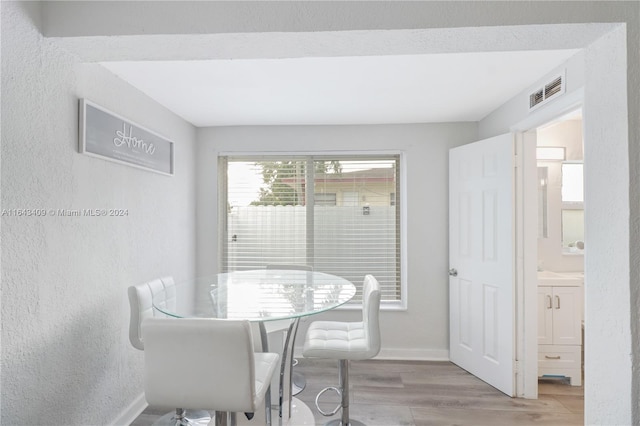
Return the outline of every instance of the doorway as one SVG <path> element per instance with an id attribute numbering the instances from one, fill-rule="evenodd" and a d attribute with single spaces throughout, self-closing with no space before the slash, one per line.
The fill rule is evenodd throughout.
<path id="1" fill-rule="evenodd" d="M 579 387 L 584 377 L 584 257 L 587 247 L 584 236 L 584 209 L 582 177 L 584 162 L 582 134 L 583 126 L 581 103 L 574 99 L 563 104 L 559 101 L 554 116 L 548 115 L 516 133 L 517 149 L 521 155 L 517 189 L 519 194 L 517 204 L 519 250 L 523 257 L 518 256 L 517 313 L 517 356 L 518 361 L 517 395 L 527 398 L 537 398 L 539 378 L 543 378 L 545 382 L 560 382 Z"/>
<path id="2" fill-rule="evenodd" d="M 538 377 L 546 382 L 556 382 L 576 387 L 582 386 L 583 373 L 584 275 L 584 256 L 586 249 L 584 229 L 583 167 L 584 169 L 582 111 L 578 109 L 536 128 L 537 206 L 537 302 Z"/>

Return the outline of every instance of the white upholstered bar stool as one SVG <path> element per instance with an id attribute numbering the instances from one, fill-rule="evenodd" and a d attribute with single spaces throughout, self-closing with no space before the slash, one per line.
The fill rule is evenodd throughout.
<path id="1" fill-rule="evenodd" d="M 332 416 L 342 409 L 341 418 L 329 421 L 325 426 L 332 425 L 352 426 L 363 425 L 363 423 L 349 418 L 349 376 L 348 369 L 350 360 L 364 360 L 372 358 L 379 353 L 381 345 L 379 322 L 379 312 L 381 293 L 378 281 L 371 275 L 366 275 L 363 282 L 362 322 L 315 321 L 311 323 L 306 335 L 303 351 L 303 357 L 328 358 L 339 360 L 339 388 L 329 387 L 322 390 L 316 397 L 316 406 L 319 412 L 326 416 Z M 341 403 L 331 412 L 325 412 L 319 406 L 319 397 L 328 390 L 335 390 L 341 397 Z"/>
<path id="2" fill-rule="evenodd" d="M 141 327 L 142 321 L 146 318 L 157 316 L 166 317 L 166 316 L 153 308 L 153 298 L 164 297 L 163 301 L 156 300 L 156 303 L 164 304 L 168 309 L 175 310 L 176 302 L 176 296 L 175 283 L 172 277 L 167 276 L 152 281 L 128 288 L 128 294 L 130 305 L 129 339 L 133 347 L 140 350 L 145 350 L 145 345 L 142 336 Z M 187 412 L 183 407 L 175 409 L 175 413 L 173 412 L 168 413 L 157 420 L 154 424 L 158 426 L 164 425 L 169 426 L 183 426 L 208 425 L 211 418 L 210 413 L 204 410 L 190 410 Z"/>
<path id="3" fill-rule="evenodd" d="M 266 422 L 270 425 L 271 409 L 261 405 L 270 388 L 271 379 L 278 366 L 279 354 L 266 352 L 254 352 L 253 339 L 250 322 L 246 320 L 236 320 L 193 318 L 148 318 L 143 321 L 142 332 L 145 343 L 145 398 L 149 404 L 160 406 L 177 406 L 188 408 L 206 407 L 215 411 L 215 426 L 236 425 L 236 412 L 244 413 L 250 420 L 258 408 L 265 409 Z"/>

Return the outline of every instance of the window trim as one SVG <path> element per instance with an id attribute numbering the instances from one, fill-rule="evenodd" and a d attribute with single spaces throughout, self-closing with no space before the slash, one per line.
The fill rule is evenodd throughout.
<path id="1" fill-rule="evenodd" d="M 221 151 L 217 151 L 218 177 L 218 185 L 216 189 L 218 196 L 218 222 L 224 221 L 226 226 L 227 213 L 226 208 L 227 203 L 226 195 L 219 191 L 220 186 L 226 181 L 226 170 L 222 165 L 221 157 L 233 157 L 237 160 L 245 158 L 253 162 L 256 157 L 264 156 L 266 158 L 280 157 L 323 156 L 374 156 L 395 155 L 399 157 L 399 187 L 395 193 L 400 195 L 400 199 L 405 201 L 400 203 L 400 249 L 400 282 L 401 298 L 397 301 L 381 301 L 381 310 L 398 311 L 406 311 L 408 306 L 408 285 L 407 281 L 408 263 L 407 241 L 408 237 L 407 226 L 408 217 L 407 213 L 408 199 L 407 161 L 405 152 L 397 150 L 359 150 L 331 151 L 307 151 L 303 150 L 297 151 Z M 360 304 L 346 304 L 335 309 L 342 310 L 361 310 Z M 225 253 L 226 238 L 218 238 L 219 246 L 219 253 Z"/>

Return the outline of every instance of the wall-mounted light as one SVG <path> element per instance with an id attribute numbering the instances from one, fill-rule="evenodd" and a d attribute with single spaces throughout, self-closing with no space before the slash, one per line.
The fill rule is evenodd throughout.
<path id="1" fill-rule="evenodd" d="M 564 161 L 566 158 L 565 147 L 544 146 L 540 146 L 536 148 L 536 156 L 537 160 L 552 161 Z"/>

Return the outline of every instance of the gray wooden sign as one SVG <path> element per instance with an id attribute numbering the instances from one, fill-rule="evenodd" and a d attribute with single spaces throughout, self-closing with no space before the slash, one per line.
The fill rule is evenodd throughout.
<path id="1" fill-rule="evenodd" d="M 79 152 L 124 164 L 168 175 L 174 175 L 174 143 L 167 139 L 117 115 L 85 99 L 80 99 L 79 107 L 80 113 L 80 125 Z"/>

